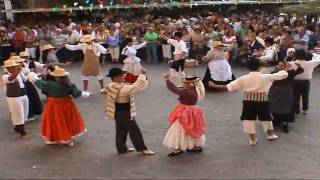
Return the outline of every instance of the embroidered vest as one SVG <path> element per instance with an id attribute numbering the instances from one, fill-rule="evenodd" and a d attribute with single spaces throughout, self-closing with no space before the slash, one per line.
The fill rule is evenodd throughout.
<path id="1" fill-rule="evenodd" d="M 106 116 L 113 119 L 115 118 L 116 108 L 115 109 L 116 98 L 118 97 L 120 90 L 125 86 L 122 84 L 118 84 L 114 83 L 111 87 L 107 87 L 106 90 L 106 97 L 105 101 L 106 105 L 106 108 L 105 113 L 106 111 Z M 133 119 L 136 115 L 136 110 L 134 101 L 134 97 L 132 96 L 130 96 L 130 111 L 131 119 Z"/>

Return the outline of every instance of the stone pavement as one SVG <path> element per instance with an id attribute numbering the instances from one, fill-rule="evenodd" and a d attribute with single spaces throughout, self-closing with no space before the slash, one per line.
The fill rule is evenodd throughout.
<path id="1" fill-rule="evenodd" d="M 13 131 L 3 90 L 0 94 L 0 179 L 111 179 L 228 179 L 232 178 L 251 179 L 262 178 L 266 179 L 311 178 L 320 178 L 320 123 L 318 107 L 320 106 L 320 74 L 316 72 L 312 84 L 310 108 L 309 114 L 298 118 L 296 123 L 291 125 L 289 134 L 278 133 L 280 139 L 273 142 L 268 142 L 260 127 L 258 133 L 259 142 L 256 147 L 249 147 L 247 137 L 243 134 L 240 120 L 241 104 L 242 96 L 241 92 L 233 93 L 220 92 L 207 94 L 206 98 L 198 104 L 204 109 L 208 123 L 207 138 L 207 145 L 203 154 L 195 154 L 185 153 L 178 157 L 167 157 L 168 150 L 161 144 L 168 127 L 167 116 L 177 103 L 176 97 L 165 88 L 162 75 L 169 67 L 164 64 L 145 66 L 149 72 L 150 86 L 146 92 L 136 97 L 138 113 L 137 121 L 141 128 L 147 145 L 158 154 L 153 156 L 145 157 L 141 154 L 133 153 L 117 156 L 115 148 L 115 123 L 104 118 L 104 101 L 102 96 L 98 94 L 99 90 L 98 82 L 91 81 L 89 86 L 95 94 L 88 99 L 76 99 L 77 103 L 87 124 L 88 133 L 76 141 L 75 147 L 55 146 L 48 146 L 44 144 L 40 134 L 40 120 L 27 123 L 27 128 L 31 134 L 31 141 L 21 141 Z M 79 64 L 67 68 L 72 74 L 72 80 L 82 88 L 79 77 Z M 188 74 L 204 75 L 205 66 L 187 70 Z M 237 68 L 233 71 L 237 77 L 247 72 L 244 68 Z M 104 67 L 105 72 L 108 67 Z"/>

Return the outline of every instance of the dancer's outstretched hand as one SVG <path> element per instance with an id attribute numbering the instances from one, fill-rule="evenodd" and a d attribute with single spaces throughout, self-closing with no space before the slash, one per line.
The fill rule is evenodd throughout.
<path id="1" fill-rule="evenodd" d="M 162 76 L 167 80 L 169 80 L 170 76 L 170 72 L 167 73 Z"/>

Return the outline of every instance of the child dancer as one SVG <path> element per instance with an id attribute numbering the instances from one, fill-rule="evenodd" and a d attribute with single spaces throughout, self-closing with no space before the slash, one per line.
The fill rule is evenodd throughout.
<path id="1" fill-rule="evenodd" d="M 11 115 L 11 119 L 14 126 L 14 130 L 18 133 L 20 134 L 21 139 L 25 140 L 29 139 L 29 137 L 25 129 L 24 125 L 28 115 L 28 99 L 25 92 L 25 87 L 24 82 L 28 79 L 21 73 L 22 65 L 17 64 L 14 60 L 10 59 L 6 61 L 5 60 L 3 68 L 7 69 L 2 77 L 2 82 L 5 84 L 6 88 L 6 98 L 9 108 Z"/>
<path id="2" fill-rule="evenodd" d="M 128 56 L 127 57 L 124 61 L 124 65 L 122 69 L 126 74 L 125 77 L 125 82 L 130 83 L 134 83 L 137 79 L 140 74 L 142 68 L 141 63 L 140 65 L 141 60 L 140 58 L 136 56 L 137 52 L 137 50 L 145 46 L 146 46 L 147 42 L 143 42 L 143 43 L 137 45 L 133 45 L 133 43 L 132 38 L 127 38 L 129 39 L 126 39 L 127 46 L 124 48 L 121 54 L 124 55 Z"/>
<path id="3" fill-rule="evenodd" d="M 206 123 L 203 112 L 200 108 L 196 106 L 198 100 L 202 100 L 205 95 L 205 91 L 204 86 L 199 78 L 195 76 L 186 77 L 183 81 L 183 88 L 179 88 L 174 85 L 169 79 L 170 74 L 169 73 L 164 76 L 168 89 L 179 96 L 180 103 L 171 114 L 169 118 L 170 127 L 164 139 L 163 144 L 169 148 L 175 150 L 167 156 L 175 156 L 181 154 L 185 150 L 193 152 L 202 152 L 202 148 L 205 144 L 205 134 Z"/>
<path id="4" fill-rule="evenodd" d="M 48 102 L 45 108 L 42 123 L 42 134 L 47 144 L 66 144 L 69 146 L 74 146 L 73 142 L 74 138 L 80 136 L 86 131 L 84 122 L 77 107 L 76 106 L 71 98 L 77 98 L 81 96 L 86 97 L 90 95 L 86 92 L 78 90 L 76 86 L 72 83 L 68 77 L 69 73 L 62 68 L 56 67 L 54 71 L 49 74 L 54 77 L 55 77 L 55 81 L 44 81 L 39 79 L 35 73 L 30 73 L 29 79 L 40 89 L 45 92 L 48 97 Z"/>
<path id="5" fill-rule="evenodd" d="M 250 69 L 250 73 L 241 77 L 227 85 L 217 85 L 212 82 L 209 83 L 210 86 L 231 92 L 239 90 L 244 90 L 244 98 L 241 119 L 243 122 L 243 131 L 249 135 L 250 145 L 253 146 L 258 142 L 256 137 L 256 133 L 255 122 L 257 118 L 261 121 L 263 129 L 267 134 L 267 140 L 273 140 L 278 138 L 278 136 L 274 134 L 273 128 L 272 119 L 269 109 L 269 105 L 267 96 L 268 92 L 274 81 L 279 80 L 285 79 L 289 74 L 285 71 L 280 71 L 276 73 L 272 74 L 264 74 L 260 73 L 260 64 L 259 59 L 253 58 L 248 61 L 248 68 Z"/>

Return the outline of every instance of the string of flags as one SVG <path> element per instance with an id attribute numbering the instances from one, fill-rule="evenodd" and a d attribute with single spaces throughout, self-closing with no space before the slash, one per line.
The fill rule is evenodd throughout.
<path id="1" fill-rule="evenodd" d="M 128 9 L 135 8 L 133 9 L 142 8 L 171 8 L 175 7 L 179 8 L 183 7 L 190 8 L 200 6 L 213 6 L 213 7 L 221 5 L 232 5 L 249 4 L 253 5 L 256 4 L 260 5 L 261 4 L 287 4 L 298 3 L 303 4 L 301 3 L 308 1 L 306 0 L 295 1 L 289 0 L 256 0 L 252 1 L 248 0 L 233 0 L 211 1 L 195 1 L 191 0 L 188 2 L 179 2 L 171 0 L 167 3 L 149 3 L 145 0 L 143 4 L 134 4 L 136 3 L 128 4 L 114 4 L 114 0 L 110 0 L 109 4 L 105 5 L 102 3 L 97 4 L 99 5 L 90 4 L 87 6 L 80 5 L 78 2 L 74 2 L 73 7 L 69 7 L 66 5 L 62 5 L 62 7 L 43 8 L 27 9 L 0 10 L 0 13 L 25 13 L 29 12 L 33 13 L 42 12 L 59 12 L 86 11 L 101 10 L 108 9 L 106 10 L 117 9 Z M 89 0 L 85 0 L 86 4 L 91 2 Z"/>

